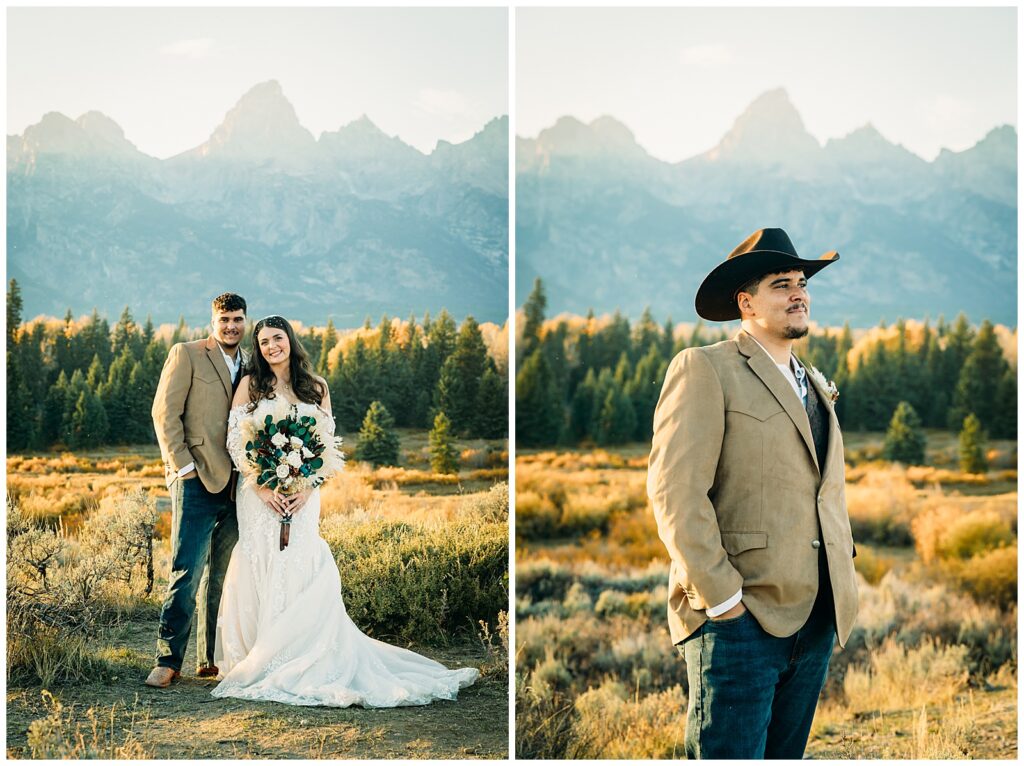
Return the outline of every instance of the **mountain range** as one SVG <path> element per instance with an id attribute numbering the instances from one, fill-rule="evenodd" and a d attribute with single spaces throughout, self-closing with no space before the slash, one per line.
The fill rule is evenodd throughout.
<path id="1" fill-rule="evenodd" d="M 7 135 L 7 205 L 8 274 L 21 284 L 26 317 L 86 312 L 95 307 L 114 319 L 127 304 L 139 318 L 150 313 L 157 324 L 183 317 L 197 325 L 208 319 L 209 299 L 226 290 L 243 294 L 253 310 L 277 313 L 319 325 L 331 316 L 338 326 L 358 326 L 366 316 L 424 314 L 445 308 L 456 317 L 472 314 L 480 321 L 503 322 L 508 315 L 508 117 L 494 118 L 469 140 L 456 144 L 441 141 L 428 155 L 383 132 L 367 116 L 315 138 L 301 123 L 276 80 L 249 89 L 202 145 L 163 161 L 139 152 L 112 118 L 91 111 L 74 120 L 51 112 L 19 135 Z"/>
<path id="2" fill-rule="evenodd" d="M 624 124 L 606 115 L 588 124 L 565 116 L 533 138 L 516 138 L 516 304 L 522 304 L 538 275 L 545 283 L 549 313 L 621 310 L 635 318 L 648 306 L 655 315 L 688 322 L 694 318 L 693 297 L 704 276 L 753 231 L 768 227 L 784 227 L 804 259 L 836 249 L 842 258 L 811 281 L 812 318 L 829 325 L 869 326 L 903 317 L 952 317 L 962 310 L 974 321 L 985 318 L 1016 325 L 1017 243 L 1017 133 L 1011 125 L 996 127 L 974 146 L 958 153 L 944 149 L 931 163 L 885 138 L 870 123 L 822 146 L 808 131 L 785 91 L 780 88 L 757 97 L 713 149 L 679 163 L 666 163 L 647 154 Z"/>

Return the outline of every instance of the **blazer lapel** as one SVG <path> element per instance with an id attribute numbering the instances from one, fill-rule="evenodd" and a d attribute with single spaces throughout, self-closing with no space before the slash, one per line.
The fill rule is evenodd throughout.
<path id="1" fill-rule="evenodd" d="M 230 373 L 219 346 L 214 338 L 211 336 L 207 339 L 206 348 L 207 356 L 217 372 L 224 386 L 229 399 L 229 401 L 232 397 L 232 389 Z"/>
<path id="2" fill-rule="evenodd" d="M 798 397 L 773 360 L 759 344 L 747 335 L 743 330 L 737 336 L 741 353 L 746 356 L 748 365 L 780 403 L 800 433 L 813 463 L 821 476 L 822 469 L 818 464 L 808 417 Z"/>
<path id="3" fill-rule="evenodd" d="M 812 375 L 808 366 L 798 359 L 807 371 L 807 381 L 812 385 L 825 406 L 829 414 L 829 439 L 824 466 L 820 470 L 822 480 L 824 484 L 825 475 L 832 462 L 834 449 L 839 440 L 839 426 L 837 416 L 829 394 L 815 378 L 816 376 Z"/>

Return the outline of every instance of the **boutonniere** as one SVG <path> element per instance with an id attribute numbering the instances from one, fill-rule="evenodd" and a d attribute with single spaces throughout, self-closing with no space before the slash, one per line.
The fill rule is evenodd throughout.
<path id="1" fill-rule="evenodd" d="M 810 374 L 820 386 L 825 391 L 829 398 L 830 402 L 834 404 L 837 400 L 839 396 L 838 389 L 834 381 L 828 381 L 823 374 L 816 367 L 810 366 Z"/>

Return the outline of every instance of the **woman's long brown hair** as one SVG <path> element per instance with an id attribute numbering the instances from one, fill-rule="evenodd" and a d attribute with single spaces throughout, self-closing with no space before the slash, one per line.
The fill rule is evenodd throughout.
<path id="1" fill-rule="evenodd" d="M 265 327 L 284 330 L 290 345 L 289 368 L 292 389 L 299 401 L 321 405 L 326 392 L 314 376 L 307 352 L 296 336 L 289 322 L 281 316 L 272 315 L 257 321 L 252 333 L 253 352 L 250 358 L 249 403 L 249 412 L 253 411 L 262 398 L 271 399 L 277 398 L 273 388 L 276 377 L 260 349 L 258 340 L 259 332 Z"/>

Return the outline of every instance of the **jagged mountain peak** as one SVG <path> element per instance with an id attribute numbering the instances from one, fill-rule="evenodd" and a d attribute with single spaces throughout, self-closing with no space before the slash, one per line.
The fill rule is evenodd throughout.
<path id="1" fill-rule="evenodd" d="M 286 162 L 308 152 L 316 144 L 312 134 L 301 125 L 291 102 L 286 98 L 279 82 L 269 79 L 250 88 L 228 113 L 206 143 L 186 154 L 204 156 L 219 156 L 240 159 L 282 159 Z"/>
<path id="2" fill-rule="evenodd" d="M 112 119 L 97 111 L 90 111 L 74 120 L 59 112 L 47 112 L 39 122 L 26 128 L 18 147 L 18 155 L 29 156 L 60 154 L 83 157 L 141 155 L 133 144 L 126 139 L 122 128 Z"/>
<path id="3" fill-rule="evenodd" d="M 586 156 L 602 155 L 607 156 L 642 156 L 647 154 L 637 143 L 632 132 L 625 124 L 610 116 L 601 116 L 586 124 L 573 116 L 563 116 L 551 127 L 541 131 L 536 138 L 536 147 L 540 153 L 549 155 Z"/>
<path id="4" fill-rule="evenodd" d="M 802 163 L 816 156 L 821 148 L 816 139 L 808 133 L 800 115 L 792 103 L 786 90 L 781 87 L 761 94 L 745 109 L 719 144 L 703 157 L 708 160 L 772 165 Z"/>
<path id="5" fill-rule="evenodd" d="M 827 140 L 825 148 L 826 154 L 842 163 L 849 165 L 882 165 L 887 164 L 897 167 L 922 166 L 926 164 L 925 160 L 899 144 L 890 141 L 882 135 L 872 123 L 868 122 L 852 131 L 844 137 Z M 901 163 L 898 166 L 892 163 Z"/>

